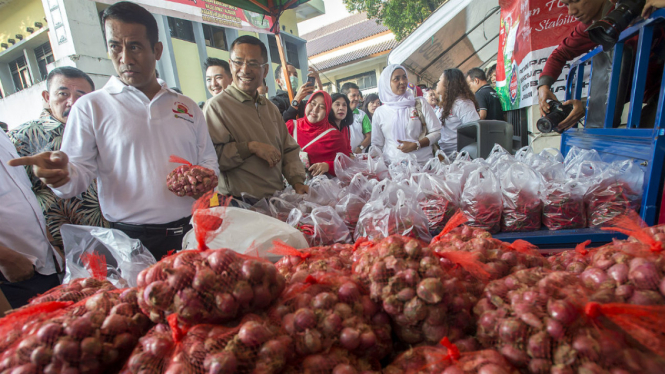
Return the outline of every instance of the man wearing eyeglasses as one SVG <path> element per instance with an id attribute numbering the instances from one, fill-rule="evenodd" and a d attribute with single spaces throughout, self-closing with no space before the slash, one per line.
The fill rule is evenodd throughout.
<path id="1" fill-rule="evenodd" d="M 220 171 L 219 192 L 241 199 L 245 193 L 257 199 L 273 195 L 275 191 L 284 189 L 283 177 L 292 185 L 297 193 L 304 194 L 309 190 L 304 184 L 306 174 L 299 157 L 300 147 L 289 134 L 278 108 L 263 96 L 258 94 L 258 90 L 268 73 L 269 67 L 267 49 L 260 40 L 252 36 L 245 35 L 238 38 L 231 44 L 230 66 L 234 82 L 220 94 L 211 99 L 204 112 L 212 140 L 218 157 Z"/>

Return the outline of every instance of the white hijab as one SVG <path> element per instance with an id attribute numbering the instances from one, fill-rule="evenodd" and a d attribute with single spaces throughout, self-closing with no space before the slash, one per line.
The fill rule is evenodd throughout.
<path id="1" fill-rule="evenodd" d="M 389 108 L 396 113 L 393 117 L 393 126 L 392 130 L 395 140 L 402 140 L 413 141 L 416 139 L 408 139 L 406 135 L 406 128 L 408 119 L 410 115 L 409 109 L 415 107 L 415 99 L 411 90 L 407 89 L 403 95 L 396 95 L 391 88 L 391 78 L 394 71 L 401 68 L 407 74 L 408 79 L 408 74 L 405 68 L 398 64 L 391 64 L 384 69 L 381 75 L 378 83 L 379 97 L 384 106 Z"/>

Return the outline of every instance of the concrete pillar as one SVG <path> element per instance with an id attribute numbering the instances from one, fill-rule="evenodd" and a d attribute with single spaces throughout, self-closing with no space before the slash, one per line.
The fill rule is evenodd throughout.
<path id="1" fill-rule="evenodd" d="M 306 47 L 306 41 L 302 40 L 303 39 L 293 37 L 291 41 L 295 43 L 297 46 L 299 64 L 302 72 L 302 77 L 303 85 L 307 81 L 308 69 L 308 59 Z"/>
<path id="2" fill-rule="evenodd" d="M 276 95 L 276 85 L 274 72 L 273 70 L 270 56 L 271 56 L 270 44 L 268 38 L 268 34 L 263 33 L 259 33 L 259 39 L 263 42 L 266 47 L 268 56 L 268 64 L 269 68 L 268 74 L 265 79 L 266 79 L 266 83 L 268 88 L 268 97 L 272 97 Z"/>
<path id="3" fill-rule="evenodd" d="M 159 32 L 159 40 L 163 45 L 163 50 L 161 58 L 157 63 L 157 68 L 160 74 L 160 78 L 166 82 L 168 87 L 180 87 L 173 47 L 169 29 L 167 17 L 153 13 L 157 21 Z"/>
<path id="4" fill-rule="evenodd" d="M 5 63 L 0 63 L 0 84 L 2 85 L 2 89 L 4 97 L 6 97 L 16 92 L 14 83 L 12 78 L 10 69 L 9 64 Z"/>
<path id="5" fill-rule="evenodd" d="M 206 73 L 205 62 L 208 57 L 202 23 L 196 22 L 192 22 L 195 41 L 199 54 L 199 59 L 200 61 L 204 85 L 206 81 Z M 207 89 L 205 90 L 207 99 L 213 97 Z"/>
<path id="6" fill-rule="evenodd" d="M 95 2 L 88 0 L 42 0 L 43 5 L 49 28 L 49 36 L 55 61 L 54 66 L 74 66 L 89 74 L 96 84 L 105 82 L 109 76 L 116 73 L 106 51 L 106 45 Z"/>
<path id="7" fill-rule="evenodd" d="M 26 61 L 30 74 L 32 78 L 32 84 L 36 84 L 43 80 L 40 72 L 35 53 L 33 48 L 27 48 L 23 50 Z"/>
<path id="8" fill-rule="evenodd" d="M 239 37 L 238 30 L 236 29 L 225 28 L 224 27 L 226 43 L 230 53 L 231 51 L 231 46 L 234 41 Z"/>

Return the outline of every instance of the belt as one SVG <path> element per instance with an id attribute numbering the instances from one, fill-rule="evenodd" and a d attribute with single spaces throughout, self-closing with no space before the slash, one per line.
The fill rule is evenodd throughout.
<path id="1" fill-rule="evenodd" d="M 158 224 L 136 225 L 117 222 L 110 222 L 111 228 L 117 229 L 124 231 L 141 232 L 147 234 L 154 234 L 168 236 L 175 236 L 184 235 L 186 229 L 189 225 L 192 216 L 188 216 L 176 221 L 164 224 Z"/>

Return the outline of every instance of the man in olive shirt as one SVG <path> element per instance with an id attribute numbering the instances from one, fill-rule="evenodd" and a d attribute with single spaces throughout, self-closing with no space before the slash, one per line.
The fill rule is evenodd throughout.
<path id="1" fill-rule="evenodd" d="M 269 68 L 267 50 L 264 44 L 257 38 L 246 35 L 236 39 L 231 45 L 230 65 L 234 83 L 221 93 L 210 100 L 204 111 L 211 137 L 219 159 L 220 173 L 219 189 L 220 193 L 240 198 L 244 192 L 260 199 L 272 195 L 275 191 L 284 189 L 282 175 L 293 186 L 297 193 L 303 194 L 309 190 L 304 184 L 306 175 L 304 167 L 299 157 L 300 148 L 288 132 L 278 108 L 263 96 L 258 94 L 258 90 L 266 76 Z"/>

